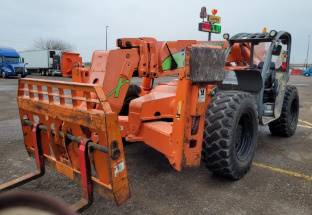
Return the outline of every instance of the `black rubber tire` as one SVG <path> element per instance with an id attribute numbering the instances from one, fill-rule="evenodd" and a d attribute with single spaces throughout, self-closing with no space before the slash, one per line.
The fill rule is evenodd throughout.
<path id="1" fill-rule="evenodd" d="M 257 143 L 258 121 L 258 116 L 256 103 L 254 97 L 249 93 L 237 91 L 219 91 L 216 94 L 206 112 L 203 148 L 202 158 L 208 169 L 214 173 L 231 179 L 237 180 L 243 177 L 249 170 L 255 153 Z"/>
<path id="2" fill-rule="evenodd" d="M 5 72 L 2 72 L 1 75 L 2 80 L 3 79 L 7 78 L 7 76 Z"/>
<path id="3" fill-rule="evenodd" d="M 20 210 L 22 207 L 27 208 L 25 214 L 52 214 L 73 215 L 77 214 L 71 209 L 64 202 L 45 195 L 31 192 L 24 191 L 22 192 L 13 191 L 11 192 L 3 193 L 0 197 L 0 214 L 21 214 Z M 5 213 L 10 212 L 11 213 Z"/>
<path id="4" fill-rule="evenodd" d="M 126 95 L 124 101 L 122 108 L 119 114 L 121 116 L 128 116 L 129 111 L 129 107 L 130 103 L 132 100 L 137 98 L 140 97 L 141 89 L 140 87 L 134 84 L 130 84 Z"/>
<path id="5" fill-rule="evenodd" d="M 281 115 L 278 119 L 270 123 L 269 124 L 269 128 L 272 135 L 277 136 L 286 137 L 290 137 L 294 135 L 296 130 L 298 121 L 299 113 L 299 97 L 297 89 L 295 86 L 289 86 L 291 85 L 287 86 L 286 87 L 285 93 Z"/>

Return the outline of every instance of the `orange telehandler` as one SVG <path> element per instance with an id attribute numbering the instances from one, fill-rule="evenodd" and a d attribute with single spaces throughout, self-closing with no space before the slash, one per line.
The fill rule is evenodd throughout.
<path id="1" fill-rule="evenodd" d="M 73 72 L 73 82 L 68 82 L 27 79 L 19 79 L 17 98 L 26 151 L 35 158 L 37 168 L 35 172 L 4 184 L 0 186 L 1 191 L 7 190 L 44 175 L 46 161 L 53 166 L 56 170 L 72 179 L 81 179 L 82 199 L 72 207 L 80 212 L 93 202 L 93 186 L 97 187 L 100 194 L 114 198 L 119 205 L 128 199 L 130 195 L 124 150 L 123 139 L 130 142 L 142 142 L 162 153 L 176 171 L 180 171 L 185 167 L 198 167 L 202 159 L 210 170 L 217 174 L 236 180 L 241 178 L 250 168 L 256 147 L 258 124 L 268 124 L 273 135 L 292 136 L 296 129 L 298 118 L 299 100 L 296 88 L 286 85 L 289 78 L 289 64 L 291 41 L 291 36 L 286 32 L 271 31 L 270 33 L 240 34 L 234 36 L 224 35 L 225 40 L 204 42 L 189 40 L 159 42 L 152 38 L 125 38 L 116 40 L 119 49 L 108 51 L 97 51 L 93 52 L 91 68 L 76 68 Z M 130 82 L 135 73 L 142 79 L 139 87 Z M 154 80 L 160 77 L 175 77 L 164 83 L 155 84 Z M 279 64 L 287 65 L 283 69 Z"/>

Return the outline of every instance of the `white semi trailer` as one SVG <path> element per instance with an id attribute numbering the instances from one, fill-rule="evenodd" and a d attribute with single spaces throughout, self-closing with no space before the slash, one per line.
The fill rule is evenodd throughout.
<path id="1" fill-rule="evenodd" d="M 27 69 L 30 73 L 39 73 L 42 75 L 57 75 L 61 74 L 60 66 L 60 62 L 62 53 L 62 51 L 58 50 L 31 50 L 27 51 L 21 51 L 20 54 L 22 58 L 23 59 Z"/>

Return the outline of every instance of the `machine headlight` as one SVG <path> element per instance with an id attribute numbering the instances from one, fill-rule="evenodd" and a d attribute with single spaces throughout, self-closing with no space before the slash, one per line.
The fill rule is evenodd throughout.
<path id="1" fill-rule="evenodd" d="M 229 40 L 230 38 L 230 37 L 229 33 L 225 33 L 224 35 L 223 33 L 223 37 L 225 40 Z"/>
<path id="2" fill-rule="evenodd" d="M 275 30 L 271 30 L 269 34 L 271 37 L 275 37 L 277 35 L 277 31 Z"/>

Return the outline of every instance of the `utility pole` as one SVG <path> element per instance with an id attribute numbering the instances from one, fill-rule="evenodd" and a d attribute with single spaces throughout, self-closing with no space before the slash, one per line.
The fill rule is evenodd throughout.
<path id="1" fill-rule="evenodd" d="M 208 41 L 211 41 L 211 34 L 213 33 L 209 32 L 208 33 Z"/>
<path id="2" fill-rule="evenodd" d="M 306 65 L 306 69 L 308 69 L 309 59 L 310 45 L 310 43 L 311 35 L 308 35 L 308 45 L 307 49 L 306 62 L 305 61 Z"/>
<path id="3" fill-rule="evenodd" d="M 105 26 L 106 30 L 106 51 L 108 48 L 108 30 L 109 26 Z"/>

